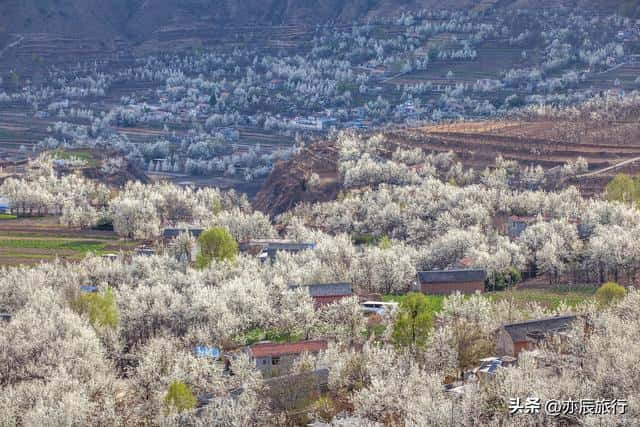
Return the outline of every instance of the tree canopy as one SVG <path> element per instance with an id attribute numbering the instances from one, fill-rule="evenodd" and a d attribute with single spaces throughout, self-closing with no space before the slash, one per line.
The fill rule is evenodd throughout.
<path id="1" fill-rule="evenodd" d="M 612 201 L 618 201 L 629 204 L 636 204 L 640 199 L 640 180 L 636 179 L 624 174 L 619 174 L 606 185 L 606 199 Z"/>
<path id="2" fill-rule="evenodd" d="M 165 411 L 166 413 L 177 412 L 182 412 L 188 410 L 193 409 L 197 403 L 197 399 L 194 395 L 189 386 L 180 381 L 174 381 L 169 386 L 164 399 Z"/>
<path id="3" fill-rule="evenodd" d="M 238 245 L 234 237 L 225 228 L 219 227 L 215 227 L 203 232 L 198 239 L 198 243 L 200 247 L 200 252 L 197 257 L 196 264 L 199 268 L 206 268 L 214 259 L 218 261 L 229 260 L 234 260 L 238 252 Z"/>
<path id="4" fill-rule="evenodd" d="M 626 294 L 626 289 L 622 286 L 614 282 L 609 282 L 604 284 L 597 290 L 596 294 L 596 298 L 599 304 L 603 307 L 609 306 L 613 302 L 622 299 Z"/>
<path id="5" fill-rule="evenodd" d="M 434 312 L 437 308 L 435 302 L 422 293 L 409 293 L 401 302 L 395 323 L 393 327 L 392 337 L 396 345 L 402 346 L 423 347 L 425 344 L 433 325 Z"/>
<path id="6" fill-rule="evenodd" d="M 120 317 L 114 294 L 111 289 L 106 289 L 102 294 L 98 293 L 88 293 L 80 295 L 73 303 L 72 306 L 76 311 L 87 315 L 90 321 L 94 326 L 116 328 Z"/>

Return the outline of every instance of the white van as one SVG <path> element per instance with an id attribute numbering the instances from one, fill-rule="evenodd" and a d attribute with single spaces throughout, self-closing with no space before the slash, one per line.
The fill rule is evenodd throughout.
<path id="1" fill-rule="evenodd" d="M 369 301 L 368 301 L 362 303 L 363 310 L 365 314 L 375 314 L 382 315 L 386 312 L 395 310 L 398 306 L 398 303 L 394 302 Z"/>

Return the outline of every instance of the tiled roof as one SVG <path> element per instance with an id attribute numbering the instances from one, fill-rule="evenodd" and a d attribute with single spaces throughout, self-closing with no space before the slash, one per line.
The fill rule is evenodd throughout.
<path id="1" fill-rule="evenodd" d="M 482 269 L 460 269 L 458 270 L 437 270 L 418 272 L 418 279 L 421 284 L 454 282 L 463 282 L 482 281 L 486 279 L 486 271 Z"/>
<path id="2" fill-rule="evenodd" d="M 305 288 L 307 289 L 311 297 L 318 297 L 341 296 L 352 295 L 352 288 L 350 283 L 343 282 L 345 283 L 322 283 L 299 286 L 295 285 L 291 285 L 289 289 Z"/>
<path id="3" fill-rule="evenodd" d="M 165 228 L 163 231 L 163 238 L 168 239 L 177 237 L 180 233 L 188 232 L 192 237 L 198 238 L 204 230 L 203 228 L 192 228 L 188 227 L 186 228 Z"/>
<path id="4" fill-rule="evenodd" d="M 323 340 L 315 340 L 313 341 L 302 341 L 295 343 L 284 343 L 280 344 L 276 343 L 258 343 L 251 346 L 249 350 L 250 354 L 255 358 L 270 356 L 277 356 L 289 354 L 316 353 L 326 349 L 327 347 L 327 342 Z"/>
<path id="5" fill-rule="evenodd" d="M 562 331 L 569 328 L 570 324 L 578 318 L 574 315 L 567 316 L 562 316 L 538 319 L 522 322 L 507 324 L 502 326 L 514 342 L 521 342 L 527 340 L 527 335 L 533 332 L 545 333 Z"/>

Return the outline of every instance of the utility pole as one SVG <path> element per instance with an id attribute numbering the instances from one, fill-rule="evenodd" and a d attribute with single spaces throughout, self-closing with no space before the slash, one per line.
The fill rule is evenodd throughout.
<path id="1" fill-rule="evenodd" d="M 455 397 L 452 396 L 451 403 L 451 427 L 454 427 L 454 418 L 453 420 L 454 414 L 454 403 Z"/>

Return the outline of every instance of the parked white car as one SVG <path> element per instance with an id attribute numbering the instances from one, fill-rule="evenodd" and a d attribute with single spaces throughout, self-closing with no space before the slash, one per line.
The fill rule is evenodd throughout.
<path id="1" fill-rule="evenodd" d="M 398 308 L 398 303 L 394 302 L 369 301 L 368 301 L 362 303 L 363 310 L 365 314 L 373 314 L 382 315 L 388 311 L 392 311 Z"/>

